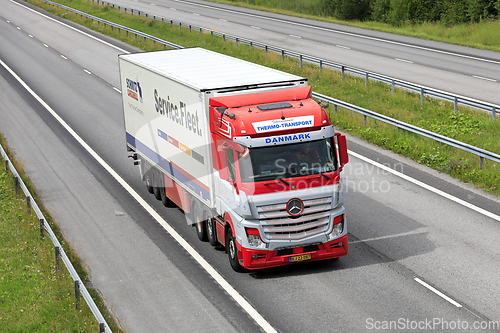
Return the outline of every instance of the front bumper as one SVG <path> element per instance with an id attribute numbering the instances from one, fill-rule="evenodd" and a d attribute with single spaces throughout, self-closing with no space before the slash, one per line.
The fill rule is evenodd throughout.
<path id="1" fill-rule="evenodd" d="M 306 255 L 310 254 L 310 258 L 306 261 L 316 261 L 341 257 L 347 255 L 348 249 L 348 239 L 346 235 L 326 243 L 318 244 L 313 246 L 299 247 L 291 249 L 277 251 L 261 250 L 248 249 L 241 247 L 237 243 L 238 249 L 238 256 L 240 259 L 240 264 L 247 269 L 259 269 L 287 265 L 293 263 L 290 258 L 302 255 Z"/>

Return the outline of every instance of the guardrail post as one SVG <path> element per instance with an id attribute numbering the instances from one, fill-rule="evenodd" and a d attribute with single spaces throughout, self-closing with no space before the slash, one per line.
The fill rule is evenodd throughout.
<path id="1" fill-rule="evenodd" d="M 182 22 L 179 22 L 179 27 L 181 31 L 182 29 Z"/>
<path id="2" fill-rule="evenodd" d="M 19 180 L 18 176 L 16 176 L 14 177 L 16 192 L 16 194 L 19 194 Z"/>
<path id="3" fill-rule="evenodd" d="M 192 31 L 192 27 L 190 23 L 189 25 L 189 31 L 191 34 Z"/>
<path id="4" fill-rule="evenodd" d="M 300 68 L 302 71 L 303 65 L 303 59 L 302 55 L 299 56 L 300 60 Z"/>
<path id="5" fill-rule="evenodd" d="M 337 115 L 338 109 L 338 107 L 335 103 L 334 108 L 334 115 Z"/>
<path id="6" fill-rule="evenodd" d="M 392 95 L 394 95 L 395 87 L 395 83 L 393 78 L 391 81 L 391 87 Z"/>
<path id="7" fill-rule="evenodd" d="M 55 249 L 55 257 L 56 267 L 56 271 L 59 271 L 59 267 L 60 267 L 59 263 L 60 255 L 60 250 L 59 246 L 56 246 Z"/>
<path id="8" fill-rule="evenodd" d="M 365 115 L 363 115 L 364 119 L 364 126 L 368 125 L 367 124 L 367 116 Z"/>
<path id="9" fill-rule="evenodd" d="M 99 323 L 99 333 L 105 333 L 105 324 L 103 323 Z"/>
<path id="10" fill-rule="evenodd" d="M 252 50 L 253 44 L 252 40 L 251 42 L 250 40 L 250 50 Z"/>
<path id="11" fill-rule="evenodd" d="M 267 60 L 268 54 L 268 47 L 266 44 L 265 49 L 265 54 Z"/>
<path id="12" fill-rule="evenodd" d="M 236 36 L 235 41 L 237 47 L 238 45 L 238 39 Z"/>
<path id="13" fill-rule="evenodd" d="M 284 50 L 281 51 L 282 55 L 282 62 L 284 62 L 284 58 L 285 52 Z"/>
<path id="14" fill-rule="evenodd" d="M 223 39 L 224 44 L 225 42 L 225 34 L 222 35 Z"/>
<path id="15" fill-rule="evenodd" d="M 421 99 L 421 103 L 423 106 L 424 102 L 424 88 L 422 88 L 420 89 Z"/>
<path id="16" fill-rule="evenodd" d="M 30 214 L 31 214 L 31 196 L 26 196 L 27 208 L 27 213 Z"/>
<path id="17" fill-rule="evenodd" d="M 9 171 L 8 164 L 8 160 L 5 160 L 5 167 L 7 174 Z"/>
<path id="18" fill-rule="evenodd" d="M 496 118 L 496 107 L 492 107 L 492 120 L 495 120 Z"/>
<path id="19" fill-rule="evenodd" d="M 369 87 L 368 86 L 368 83 L 369 73 L 367 72 L 365 76 L 365 88 Z"/>
<path id="20" fill-rule="evenodd" d="M 41 239 L 43 242 L 44 238 L 44 220 L 42 217 L 40 220 L 40 233 Z"/>
<path id="21" fill-rule="evenodd" d="M 484 166 L 484 157 L 480 156 L 480 170 L 482 170 Z"/>
<path id="22" fill-rule="evenodd" d="M 153 19 L 155 22 L 156 20 L 156 16 L 154 14 Z"/>
<path id="23" fill-rule="evenodd" d="M 170 20 L 170 23 L 172 29 L 173 27 L 173 20 Z"/>
<path id="24" fill-rule="evenodd" d="M 320 60 L 319 63 L 319 70 L 321 74 L 322 71 L 322 60 Z"/>
<path id="25" fill-rule="evenodd" d="M 454 112 L 456 115 L 457 111 L 457 102 L 458 104 L 457 99 L 457 98 L 455 95 L 454 100 Z"/>
<path id="26" fill-rule="evenodd" d="M 79 310 L 80 306 L 80 285 L 78 280 L 75 280 L 74 282 L 75 300 L 75 306 L 76 310 Z"/>
<path id="27" fill-rule="evenodd" d="M 200 36 L 202 36 L 202 28 L 200 26 L 199 30 L 200 32 Z"/>
<path id="28" fill-rule="evenodd" d="M 341 80 L 343 83 L 344 79 L 344 75 L 345 67 L 343 66 L 341 66 Z"/>

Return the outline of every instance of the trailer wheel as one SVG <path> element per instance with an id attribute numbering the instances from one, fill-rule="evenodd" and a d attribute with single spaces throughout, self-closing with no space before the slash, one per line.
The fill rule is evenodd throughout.
<path id="1" fill-rule="evenodd" d="M 194 224 L 196 229 L 197 235 L 200 241 L 207 241 L 206 225 L 204 220 L 202 220 L 203 216 L 203 213 L 198 204 L 194 203 L 193 202 L 192 209 L 193 209 L 192 214 Z"/>
<path id="2" fill-rule="evenodd" d="M 165 189 L 164 188 L 157 186 L 154 185 L 162 184 L 162 183 L 159 178 L 160 178 L 160 175 L 158 171 L 154 170 L 152 172 L 153 189 L 154 195 L 157 200 L 161 200 L 161 191 Z"/>
<path id="3" fill-rule="evenodd" d="M 237 251 L 237 247 L 236 242 L 231 229 L 230 228 L 227 230 L 226 243 L 228 256 L 230 265 L 235 272 L 242 272 L 245 270 L 244 269 L 239 263 Z"/>
<path id="4" fill-rule="evenodd" d="M 153 194 L 154 193 L 154 189 L 152 185 L 151 186 L 152 182 L 151 177 L 151 172 L 147 171 L 144 176 L 144 180 L 146 185 L 146 187 L 149 193 Z"/>
<path id="5" fill-rule="evenodd" d="M 216 235 L 215 223 L 216 223 L 215 219 L 211 217 L 211 215 L 207 208 L 203 209 L 203 218 L 206 222 L 206 232 L 209 243 L 213 246 L 216 246 L 218 243 Z"/>

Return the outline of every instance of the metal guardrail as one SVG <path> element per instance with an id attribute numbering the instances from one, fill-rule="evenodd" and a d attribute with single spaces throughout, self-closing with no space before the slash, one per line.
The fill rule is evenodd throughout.
<path id="1" fill-rule="evenodd" d="M 81 280 L 61 245 L 38 206 L 36 202 L 32 197 L 30 193 L 2 146 L 0 144 L 0 151 L 5 163 L 6 171 L 11 171 L 13 176 L 16 181 L 16 185 L 20 186 L 26 198 L 28 210 L 31 212 L 31 208 L 33 209 L 40 221 L 40 229 L 42 240 L 43 238 L 43 231 L 45 230 L 54 244 L 56 261 L 56 269 L 59 270 L 59 259 L 63 259 L 62 260 L 74 281 L 75 297 L 75 305 L 78 310 L 79 308 L 80 293 L 81 294 L 95 317 L 99 324 L 99 333 L 112 332 L 94 301 L 90 295 L 84 284 Z"/>
<path id="2" fill-rule="evenodd" d="M 369 77 L 381 81 L 391 83 L 393 92 L 395 86 L 399 86 L 413 90 L 419 90 L 421 95 L 421 104 L 424 100 L 424 94 L 434 96 L 445 99 L 450 99 L 454 101 L 456 111 L 458 103 L 478 108 L 487 111 L 491 111 L 493 120 L 495 120 L 496 109 L 500 107 L 487 103 L 474 100 L 416 85 L 410 83 L 363 71 L 353 68 L 328 62 L 323 60 L 310 57 L 253 41 L 222 33 L 177 21 L 149 15 L 143 12 L 143 16 L 164 22 L 178 25 L 181 29 L 183 24 L 191 30 L 199 30 L 201 35 L 203 30 L 208 31 L 213 35 L 220 36 L 225 40 L 226 38 L 233 40 L 237 43 L 241 42 L 253 46 L 263 48 L 266 52 L 271 51 L 281 53 L 283 61 L 285 56 L 289 56 L 299 58 L 301 69 L 303 61 L 318 62 L 320 69 L 324 65 L 340 69 L 342 74 L 342 81 L 344 76 L 344 72 L 348 70 L 356 74 L 365 76 L 367 86 Z M 377 113 L 321 94 L 312 92 L 314 97 L 332 103 L 335 107 L 339 106 L 351 111 L 363 114 L 366 122 L 366 117 L 372 118 L 408 131 L 474 154 L 480 157 L 480 169 L 483 168 L 485 158 L 495 162 L 500 163 L 500 155 L 482 149 L 400 121 Z M 47 0 L 41 0 L 47 3 L 67 10 L 88 18 L 134 34 L 161 44 L 177 49 L 184 48 L 183 47 L 133 29 L 113 23 L 60 4 Z M 100 4 L 107 5 L 115 9 L 127 11 L 127 9 L 113 4 L 97 0 L 91 0 Z M 132 13 L 141 16 L 141 12 L 133 9 L 128 9 Z"/>
<path id="3" fill-rule="evenodd" d="M 490 103 L 423 86 L 371 72 L 365 71 L 361 69 L 332 62 L 277 47 L 267 45 L 262 43 L 228 34 L 222 33 L 203 27 L 150 14 L 142 12 L 142 16 L 155 20 L 159 20 L 182 27 L 189 27 L 189 30 L 198 30 L 200 34 L 204 31 L 208 31 L 212 34 L 227 39 L 246 44 L 251 47 L 255 46 L 263 49 L 275 52 L 281 54 L 283 61 L 285 56 L 299 59 L 301 70 L 304 61 L 318 65 L 321 71 L 322 67 L 325 66 L 341 71 L 342 82 L 344 79 L 344 73 L 348 72 L 365 78 L 365 85 L 367 86 L 370 79 L 388 84 L 392 86 L 392 92 L 394 95 L 394 88 L 398 87 L 419 93 L 421 97 L 421 104 L 423 104 L 425 95 L 438 98 L 449 101 L 454 103 L 454 111 L 457 112 L 458 104 L 490 112 L 492 116 L 492 120 L 496 120 L 496 113 L 500 113 L 500 106 Z M 127 12 L 127 8 L 116 5 L 108 2 L 96 0 L 90 0 L 99 4 L 107 5 L 114 9 L 123 10 Z M 141 16 L 141 11 L 132 9 L 128 9 L 131 14 Z M 151 39 L 155 42 L 155 37 L 151 36 L 148 37 L 143 34 L 141 36 Z M 59 6 L 68 9 L 70 8 L 62 5 Z M 55 4 L 49 1 L 42 0 L 48 3 Z M 176 48 L 183 48 L 177 45 Z"/>
<path id="4" fill-rule="evenodd" d="M 500 164 L 500 155 L 494 153 L 441 135 L 406 123 L 377 113 L 345 102 L 328 96 L 313 92 L 313 97 L 314 97 L 322 101 L 326 101 L 334 105 L 336 114 L 338 106 L 363 115 L 366 123 L 366 118 L 369 117 L 394 126 L 407 131 L 445 144 L 462 150 L 478 156 L 480 157 L 480 168 L 483 168 L 485 158 Z"/>

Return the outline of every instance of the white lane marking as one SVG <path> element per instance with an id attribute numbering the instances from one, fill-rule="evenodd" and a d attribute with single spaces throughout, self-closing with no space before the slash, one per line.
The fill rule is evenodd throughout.
<path id="1" fill-rule="evenodd" d="M 418 278 L 415 277 L 414 280 L 423 286 L 430 290 L 436 294 L 449 302 L 457 307 L 462 307 L 462 305 L 444 294 L 438 290 L 426 283 Z"/>
<path id="2" fill-rule="evenodd" d="M 19 27 L 16 28 L 19 30 L 21 30 L 21 28 Z"/>
<path id="3" fill-rule="evenodd" d="M 121 90 L 117 89 L 119 88 L 113 87 L 114 90 L 121 94 Z"/>
<path id="4" fill-rule="evenodd" d="M 413 62 L 408 60 L 398 58 L 394 58 L 395 60 L 407 63 L 413 64 Z"/>
<path id="5" fill-rule="evenodd" d="M 392 173 L 392 174 L 408 181 L 423 188 L 441 196 L 461 205 L 477 212 L 488 217 L 500 222 L 500 216 L 479 207 L 453 196 L 452 195 L 433 187 L 406 175 L 380 163 L 371 160 L 365 157 L 350 150 L 348 150 L 348 153 L 353 156 L 373 165 L 385 171 Z"/>
<path id="6" fill-rule="evenodd" d="M 219 20 L 225 22 L 229 22 L 227 20 L 223 19 L 219 19 Z"/>
<path id="7" fill-rule="evenodd" d="M 34 38 L 33 37 L 30 33 L 29 36 L 30 38 Z"/>
<path id="8" fill-rule="evenodd" d="M 152 6 L 156 6 L 156 4 L 152 3 L 149 4 Z"/>
<path id="9" fill-rule="evenodd" d="M 10 21 L 8 20 L 5 22 L 10 23 Z"/>
<path id="10" fill-rule="evenodd" d="M 256 29 L 260 30 L 261 28 L 256 26 L 252 26 L 250 27 Z"/>
<path id="11" fill-rule="evenodd" d="M 63 55 L 61 55 L 62 58 L 66 60 L 67 60 L 67 57 Z"/>
<path id="12" fill-rule="evenodd" d="M 223 276 L 204 259 L 181 235 L 176 232 L 174 228 L 163 219 L 135 190 L 108 164 L 51 108 L 46 102 L 42 99 L 14 72 L 0 59 L 0 64 L 43 106 L 76 140 L 120 185 L 149 213 L 205 270 L 241 307 L 266 332 L 273 333 L 278 333 L 247 300 L 230 284 L 225 280 Z"/>
<path id="13" fill-rule="evenodd" d="M 171 10 L 176 11 L 176 9 L 174 8 L 170 8 Z"/>
<path id="14" fill-rule="evenodd" d="M 69 25 L 62 22 L 56 20 L 46 15 L 36 11 L 28 7 L 16 2 L 12 0 L 8 0 L 11 2 L 15 4 L 33 12 L 56 23 L 60 24 L 66 27 L 84 35 L 111 47 L 121 52 L 127 53 L 128 54 L 129 52 L 114 45 L 91 35 Z"/>
<path id="15" fill-rule="evenodd" d="M 492 63 L 496 64 L 500 64 L 500 61 L 498 61 L 481 58 L 454 53 L 425 47 L 387 40 L 379 38 L 361 35 L 342 31 L 329 28 L 325 28 L 316 26 L 312 26 L 307 24 L 290 21 L 258 15 L 240 12 L 232 10 L 220 8 L 212 6 L 189 2 L 179 1 L 177 2 L 183 2 L 192 5 L 233 13 L 241 15 L 266 19 L 264 20 L 279 22 L 287 24 L 299 26 L 325 31 L 341 34 L 349 36 L 361 38 L 396 45 L 418 49 L 432 52 L 450 55 L 469 59 Z"/>
<path id="16" fill-rule="evenodd" d="M 83 69 L 85 73 L 89 74 L 90 76 L 92 73 L 86 69 Z"/>
<path id="17" fill-rule="evenodd" d="M 489 81 L 496 82 L 498 81 L 496 79 L 492 79 L 484 77 L 473 75 L 474 78 L 476 78 Z"/>
<path id="18" fill-rule="evenodd" d="M 290 34 L 289 36 L 292 37 L 301 39 L 300 38 L 302 37 L 299 36 Z"/>
<path id="19" fill-rule="evenodd" d="M 415 235 L 424 234 L 427 230 L 427 228 L 420 228 L 415 230 L 408 232 L 392 235 L 377 237 L 366 239 L 361 239 L 354 241 L 348 241 L 349 245 L 353 244 L 360 243 L 375 241 L 393 238 L 402 237 L 411 235 Z"/>
<path id="20" fill-rule="evenodd" d="M 49 48 L 49 46 L 48 45 L 44 43 L 43 45 L 47 48 Z"/>
<path id="21" fill-rule="evenodd" d="M 352 48 L 344 46 L 340 45 L 336 45 L 336 47 L 337 47 L 350 50 Z"/>
<path id="22" fill-rule="evenodd" d="M 193 15 L 200 16 L 200 14 L 198 13 L 193 13 Z"/>

